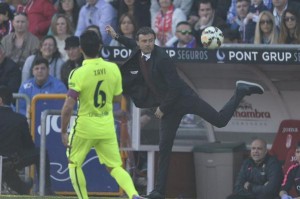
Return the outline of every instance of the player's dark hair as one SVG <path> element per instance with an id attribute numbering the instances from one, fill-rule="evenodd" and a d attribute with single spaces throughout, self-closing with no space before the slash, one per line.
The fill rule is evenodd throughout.
<path id="1" fill-rule="evenodd" d="M 11 90 L 7 87 L 3 85 L 1 85 L 0 88 L 0 98 L 2 98 L 2 101 L 4 104 L 9 106 L 12 103 L 13 97 Z"/>
<path id="2" fill-rule="evenodd" d="M 81 36 L 80 37 L 80 44 L 81 48 L 85 55 L 91 58 L 94 58 L 98 56 L 99 54 L 99 50 L 101 46 L 101 42 L 102 43 L 99 37 L 96 32 L 95 32 L 91 30 L 86 30 L 88 31 L 83 32 Z"/>
<path id="3" fill-rule="evenodd" d="M 154 40 L 156 38 L 156 34 L 155 34 L 154 30 L 153 30 L 149 27 L 142 27 L 137 31 L 136 35 L 136 39 L 138 42 L 139 38 L 139 35 L 144 35 L 153 34 L 154 36 Z"/>
<path id="4" fill-rule="evenodd" d="M 86 30 L 93 30 L 91 31 L 96 30 L 97 35 L 100 37 L 101 45 L 103 44 L 102 41 L 102 37 L 101 30 L 100 32 L 99 26 L 95 25 L 91 25 L 89 26 L 84 30 L 88 31 Z"/>

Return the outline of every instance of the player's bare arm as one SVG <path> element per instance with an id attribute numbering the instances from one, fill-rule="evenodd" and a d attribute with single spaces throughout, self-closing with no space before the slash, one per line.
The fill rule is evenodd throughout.
<path id="1" fill-rule="evenodd" d="M 68 144 L 68 135 L 67 130 L 70 120 L 70 119 L 72 115 L 74 106 L 75 106 L 76 102 L 72 97 L 68 96 L 65 101 L 61 114 L 61 129 L 62 143 L 67 147 L 71 147 Z"/>

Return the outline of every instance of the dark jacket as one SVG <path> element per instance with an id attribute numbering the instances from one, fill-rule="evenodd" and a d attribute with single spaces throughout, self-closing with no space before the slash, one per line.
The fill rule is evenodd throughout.
<path id="1" fill-rule="evenodd" d="M 63 83 L 64 83 L 67 88 L 68 88 L 68 80 L 70 72 L 77 67 L 83 66 L 82 65 L 82 63 L 84 59 L 82 55 L 79 59 L 79 60 L 74 61 L 70 60 L 66 60 L 68 61 L 64 63 L 61 69 L 61 79 Z"/>
<path id="2" fill-rule="evenodd" d="M 193 92 L 191 88 L 180 78 L 177 72 L 175 64 L 166 52 L 166 50 L 158 46 L 155 46 L 151 54 L 150 63 L 152 67 L 152 70 L 150 75 L 153 82 L 156 90 L 160 96 L 158 100 L 155 96 L 151 90 L 147 85 L 144 79 L 140 68 L 139 57 L 141 55 L 141 51 L 134 40 L 120 35 L 117 40 L 125 46 L 133 50 L 130 56 L 120 68 L 123 80 L 123 93 L 131 98 L 136 106 L 140 108 L 148 108 L 155 107 L 159 106 L 163 113 L 168 113 L 172 109 L 173 105 L 177 102 L 179 98 L 184 96 L 189 95 Z"/>
<path id="3" fill-rule="evenodd" d="M 12 60 L 10 58 L 6 57 L 0 65 L 0 85 L 4 85 L 8 87 L 13 93 L 17 93 L 20 86 L 21 80 L 21 72 L 18 67 L 16 63 Z"/>
<path id="4" fill-rule="evenodd" d="M 30 134 L 28 125 L 26 117 L 20 114 L 13 111 L 10 107 L 6 107 L 0 106 L 0 144 L 0 154 L 5 156 L 9 156 L 15 154 L 15 153 L 19 153 L 25 150 L 32 149 L 35 147 Z"/>
<path id="5" fill-rule="evenodd" d="M 296 187 L 295 188 L 297 192 L 297 196 L 300 196 L 300 164 L 298 163 L 291 165 L 286 173 L 282 184 L 281 189 L 282 190 L 286 191 L 288 194 L 292 187 Z"/>
<path id="6" fill-rule="evenodd" d="M 244 161 L 240 171 L 237 178 L 234 188 L 234 194 L 247 196 L 256 198 L 257 197 L 267 199 L 272 199 L 279 194 L 279 191 L 283 177 L 282 169 L 280 164 L 278 160 L 273 156 L 267 155 L 262 163 L 257 166 L 254 161 L 250 158 Z M 245 182 L 250 182 L 250 191 L 245 189 L 244 186 Z"/>

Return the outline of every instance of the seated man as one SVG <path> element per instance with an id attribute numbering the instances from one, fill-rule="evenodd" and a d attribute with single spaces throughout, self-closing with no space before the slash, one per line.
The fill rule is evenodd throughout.
<path id="1" fill-rule="evenodd" d="M 31 188 L 28 184 L 21 180 L 18 174 L 18 170 L 30 165 L 35 164 L 37 172 L 39 171 L 40 157 L 40 152 L 39 148 L 36 148 L 33 142 L 30 134 L 28 125 L 26 117 L 18 113 L 14 112 L 10 106 L 12 102 L 13 97 L 11 92 L 8 88 L 4 86 L 0 86 L 0 144 L 0 155 L 2 155 L 4 159 L 3 166 L 3 180 L 8 186 L 19 194 L 29 194 Z M 47 155 L 46 158 L 46 164 L 45 195 L 52 195 L 50 176 L 50 165 L 49 160 Z"/>
<path id="2" fill-rule="evenodd" d="M 290 166 L 285 174 L 285 176 L 282 184 L 281 187 L 279 195 L 281 199 L 293 199 L 293 197 L 289 195 L 289 194 L 293 187 L 295 188 L 297 196 L 296 198 L 299 198 L 300 196 L 300 141 L 297 145 L 295 152 L 295 159 L 296 159 L 295 163 Z"/>
<path id="3" fill-rule="evenodd" d="M 264 140 L 260 139 L 254 139 L 251 144 L 251 157 L 244 161 L 243 163 L 235 184 L 233 194 L 227 197 L 227 199 L 274 199 L 279 193 L 279 191 L 283 177 L 282 169 L 280 164 L 278 160 L 274 157 L 269 155 L 267 151 L 267 144 Z"/>
<path id="4" fill-rule="evenodd" d="M 33 78 L 29 79 L 20 85 L 19 92 L 21 94 L 25 94 L 32 100 L 33 97 L 38 94 L 49 94 L 51 93 L 56 94 L 63 93 L 63 94 L 67 92 L 66 86 L 63 83 L 63 82 L 49 74 L 49 64 L 47 60 L 43 58 L 37 58 L 32 68 Z M 26 115 L 26 107 L 25 100 L 20 100 L 19 103 L 20 113 Z"/>

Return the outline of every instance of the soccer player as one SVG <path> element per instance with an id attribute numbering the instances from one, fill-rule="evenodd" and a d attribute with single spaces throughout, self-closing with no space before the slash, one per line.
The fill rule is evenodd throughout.
<path id="1" fill-rule="evenodd" d="M 113 109 L 113 101 L 120 100 L 122 91 L 122 81 L 120 72 L 116 64 L 105 61 L 97 56 L 102 42 L 95 32 L 91 31 L 86 31 L 80 37 L 80 46 L 84 56 L 83 67 L 76 68 L 70 73 L 69 80 L 69 88 L 65 102 L 62 110 L 61 129 L 62 142 L 67 148 L 68 165 L 70 177 L 74 188 L 79 199 L 88 199 L 85 177 L 82 170 L 82 165 L 89 151 L 94 147 L 101 162 L 106 166 L 110 173 L 115 179 L 121 188 L 125 190 L 130 199 L 141 199 L 136 190 L 129 174 L 123 169 L 114 125 Z M 79 102 L 77 117 L 73 127 L 69 136 L 67 130 L 74 106 L 77 101 Z"/>

